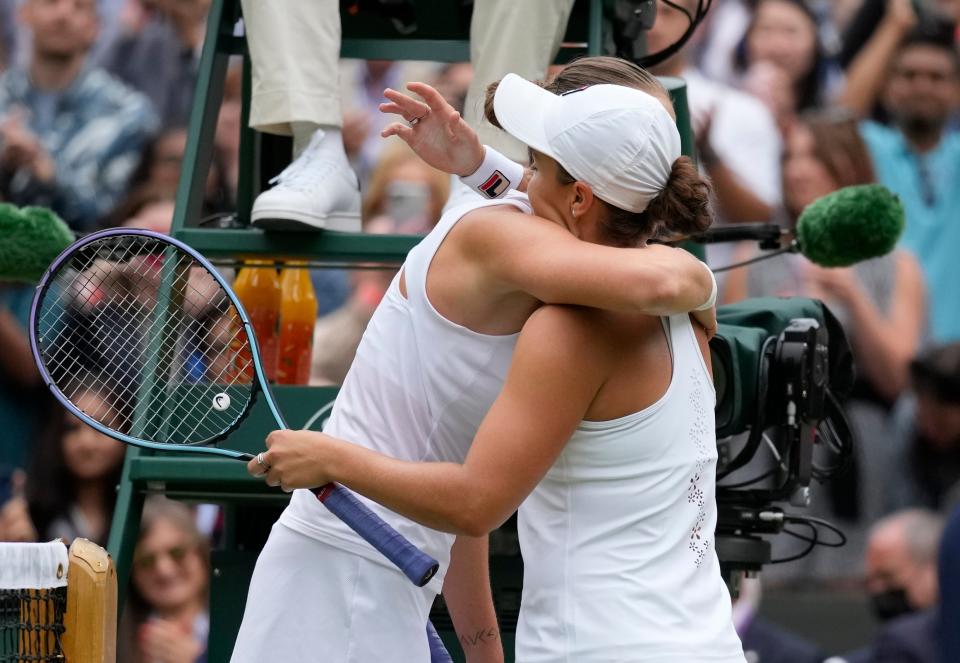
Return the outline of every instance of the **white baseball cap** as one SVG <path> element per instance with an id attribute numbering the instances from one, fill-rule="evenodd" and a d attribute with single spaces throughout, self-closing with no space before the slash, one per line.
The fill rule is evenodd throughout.
<path id="1" fill-rule="evenodd" d="M 674 120 L 660 101 L 648 93 L 621 85 L 599 84 L 557 95 L 511 72 L 501 80 L 494 98 L 494 112 L 503 129 L 533 149 L 554 159 L 575 178 L 589 185 L 597 197 L 618 208 L 639 213 L 666 187 L 675 161 L 681 156 L 681 139 Z"/>

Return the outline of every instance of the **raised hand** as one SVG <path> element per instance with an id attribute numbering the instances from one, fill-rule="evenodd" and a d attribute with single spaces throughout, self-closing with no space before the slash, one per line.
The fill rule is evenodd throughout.
<path id="1" fill-rule="evenodd" d="M 395 122 L 387 126 L 381 133 L 382 137 L 399 136 L 429 165 L 441 171 L 463 176 L 472 174 L 479 168 L 484 158 L 484 149 L 476 133 L 436 89 L 424 83 L 413 82 L 407 85 L 407 89 L 420 97 L 423 102 L 396 90 L 386 89 L 384 95 L 389 101 L 378 106 L 381 112 L 399 115 L 409 124 Z"/>

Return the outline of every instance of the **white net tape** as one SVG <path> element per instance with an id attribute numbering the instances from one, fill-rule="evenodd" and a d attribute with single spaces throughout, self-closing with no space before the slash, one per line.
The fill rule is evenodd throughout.
<path id="1" fill-rule="evenodd" d="M 67 586 L 67 575 L 69 563 L 68 549 L 64 543 L 58 540 L 47 543 L 0 543 L 0 590 L 47 589 Z"/>

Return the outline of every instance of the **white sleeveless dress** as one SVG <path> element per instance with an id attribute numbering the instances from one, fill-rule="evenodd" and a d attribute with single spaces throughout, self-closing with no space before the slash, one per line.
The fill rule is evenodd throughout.
<path id="1" fill-rule="evenodd" d="M 642 411 L 608 422 L 582 422 L 551 469 L 519 509 L 518 528 L 525 569 L 517 643 L 516 663 L 745 663 L 741 645 L 732 623 L 730 595 L 721 578 L 712 540 L 718 512 L 714 495 L 717 454 L 713 415 L 715 392 L 687 314 L 663 318 L 673 357 L 672 381 L 662 398 Z"/>
<path id="2" fill-rule="evenodd" d="M 275 526 L 258 560 L 251 583 L 244 617 L 231 663 L 263 663 L 269 661 L 328 661 L 332 663 L 368 663 L 375 661 L 429 662 L 425 628 L 430 608 L 448 567 L 453 536 L 421 526 L 365 498 L 359 498 L 409 540 L 441 563 L 437 576 L 424 588 L 416 588 L 386 559 L 329 512 L 309 491 L 297 490 Z M 488 202 L 477 198 L 447 211 L 432 231 L 408 255 L 403 267 L 407 298 L 399 292 L 399 276 L 395 278 L 368 325 L 324 431 L 329 434 L 402 460 L 463 462 L 476 431 L 502 387 L 518 335 L 491 336 L 477 333 L 443 318 L 428 301 L 425 288 L 428 269 L 445 236 L 465 214 L 480 207 L 509 204 L 526 213 L 531 213 L 525 194 L 511 194 L 507 198 Z"/>

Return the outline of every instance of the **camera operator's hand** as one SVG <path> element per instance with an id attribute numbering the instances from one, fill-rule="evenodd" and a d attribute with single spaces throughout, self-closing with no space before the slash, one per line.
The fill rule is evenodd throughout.
<path id="1" fill-rule="evenodd" d="M 0 121 L 0 163 L 4 163 L 12 166 L 16 169 L 25 169 L 35 179 L 41 182 L 48 183 L 54 179 L 56 169 L 55 164 L 50 154 L 39 139 L 26 125 L 23 112 L 13 111 Z"/>

